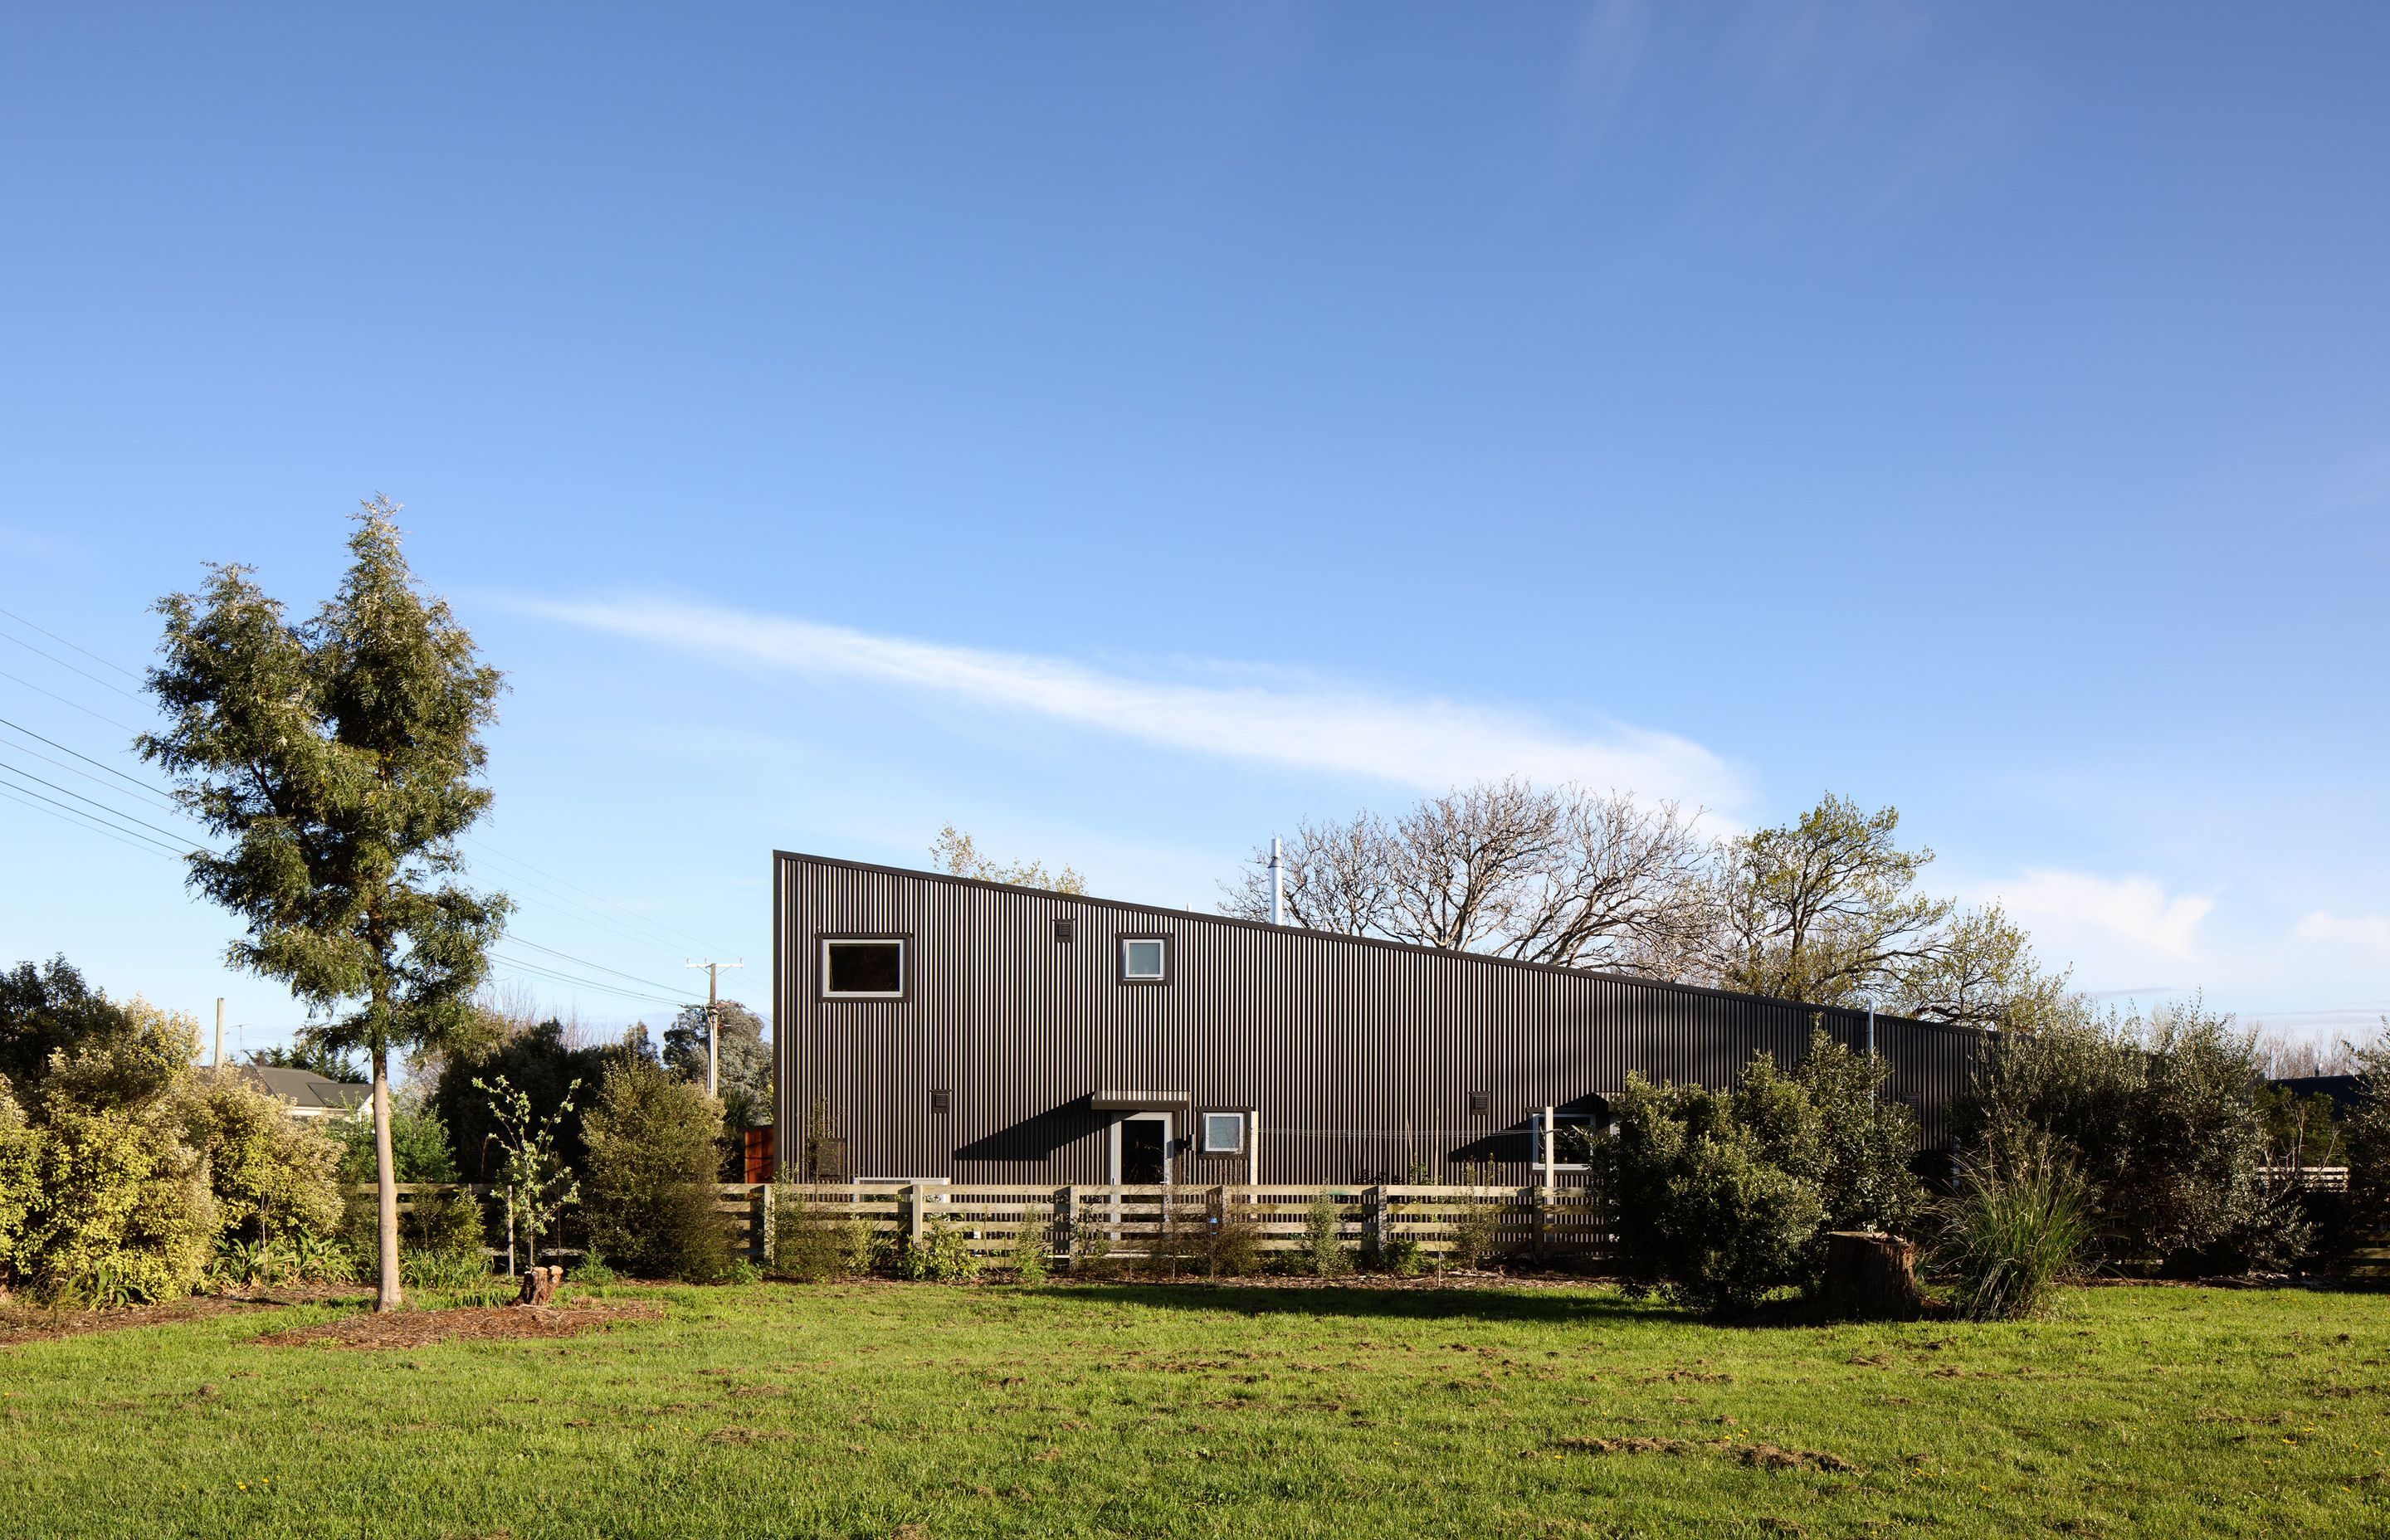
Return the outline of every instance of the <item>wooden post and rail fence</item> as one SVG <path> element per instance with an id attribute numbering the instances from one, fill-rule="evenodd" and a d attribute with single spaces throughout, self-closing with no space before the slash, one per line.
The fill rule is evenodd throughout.
<path id="1" fill-rule="evenodd" d="M 1316 1204 L 1326 1199 L 1337 1243 L 1365 1255 L 1386 1258 L 1407 1244 L 1424 1259 L 1446 1261 L 1462 1252 L 1540 1263 L 1600 1264 L 1613 1254 L 1614 1215 L 1600 1187 L 1375 1184 L 1122 1186 L 860 1180 L 835 1184 L 723 1183 L 716 1187 L 715 1210 L 730 1231 L 736 1253 L 765 1268 L 771 1264 L 776 1229 L 784 1220 L 859 1227 L 875 1242 L 915 1245 L 935 1227 L 951 1231 L 973 1255 L 995 1259 L 1017 1254 L 1023 1227 L 1037 1230 L 1045 1256 L 1057 1263 L 1098 1254 L 1126 1260 L 1169 1250 L 1190 1250 L 1208 1228 L 1240 1226 L 1262 1255 L 1300 1253 L 1309 1247 Z M 2345 1166 L 2265 1169 L 2264 1180 L 2320 1191 L 2345 1191 L 2349 1175 Z M 495 1217 L 503 1209 L 505 1187 L 482 1184 L 399 1184 L 400 1206 L 409 1208 L 420 1192 L 456 1187 L 481 1197 Z M 551 1254 L 578 1255 L 574 1247 L 556 1247 Z M 497 1259 L 508 1253 L 500 1246 L 485 1249 Z"/>
<path id="2" fill-rule="evenodd" d="M 768 1267 L 777 1225 L 785 1213 L 802 1222 L 857 1226 L 874 1240 L 916 1244 L 935 1226 L 951 1230 L 971 1253 L 990 1259 L 1016 1254 L 1023 1227 L 1036 1229 L 1048 1260 L 1063 1262 L 1099 1252 L 1124 1260 L 1192 1244 L 1206 1231 L 1226 1225 L 1240 1226 L 1262 1255 L 1300 1252 L 1309 1247 L 1316 1206 L 1327 1200 L 1337 1243 L 1367 1255 L 1388 1257 L 1407 1244 L 1424 1259 L 1446 1259 L 1458 1252 L 1548 1262 L 1605 1258 L 1611 1247 L 1611 1213 L 1601 1193 L 1589 1187 L 1358 1184 L 1154 1186 L 858 1181 L 835 1184 L 722 1184 L 714 1206 L 731 1232 L 736 1253 Z M 411 1209 L 419 1194 L 446 1188 L 472 1192 L 502 1225 L 506 1188 L 487 1184 L 398 1184 L 400 1208 Z M 543 1253 L 575 1254 L 574 1247 L 543 1248 Z M 506 1257 L 504 1245 L 485 1248 L 494 1258 Z"/>

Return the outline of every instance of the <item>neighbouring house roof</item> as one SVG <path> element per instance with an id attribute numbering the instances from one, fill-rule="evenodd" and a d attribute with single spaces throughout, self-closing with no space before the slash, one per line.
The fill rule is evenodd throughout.
<path id="1" fill-rule="evenodd" d="M 368 1084 L 336 1082 L 304 1070 L 247 1065 L 237 1067 L 239 1073 L 267 1094 L 290 1103 L 293 1114 L 310 1118 L 363 1105 L 372 1090 Z"/>

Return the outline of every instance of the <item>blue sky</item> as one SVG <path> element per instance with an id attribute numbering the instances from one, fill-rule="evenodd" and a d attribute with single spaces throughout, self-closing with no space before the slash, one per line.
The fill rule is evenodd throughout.
<path id="1" fill-rule="evenodd" d="M 664 1015 L 687 956 L 745 956 L 732 991 L 761 999 L 769 966 L 767 853 L 777 846 L 913 865 L 949 818 L 1000 853 L 1077 864 L 1100 893 L 1201 907 L 1271 831 L 1512 769 L 1703 804 L 1720 830 L 1789 817 L 1828 788 L 1900 810 L 1944 891 L 2003 897 L 2084 987 L 2147 999 L 2188 990 L 2281 1025 L 2340 1032 L 2390 1009 L 2390 851 L 2381 607 L 2390 510 L 2390 14 L 2378 7 L 1659 6 L 124 10 L 19 7 L 0 32 L 0 719 L 113 764 L 142 704 L 120 693 L 155 639 L 149 602 L 234 559 L 303 609 L 335 581 L 346 510 L 375 491 L 405 502 L 414 559 L 508 673 L 482 875 L 525 900 L 515 956 L 583 982 L 515 975 L 594 1024 Z M 298 1016 L 276 987 L 221 971 L 225 918 L 184 894 L 172 864 L 18 802 L 0 802 L 0 961 L 64 951 L 109 986 L 201 1010 L 226 995 L 242 1046 L 279 1040 Z M 103 799 L 84 763 L 10 735 L 6 764 Z"/>

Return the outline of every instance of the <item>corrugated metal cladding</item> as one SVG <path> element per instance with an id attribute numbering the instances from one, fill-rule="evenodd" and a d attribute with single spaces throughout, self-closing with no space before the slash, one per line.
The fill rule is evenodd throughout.
<path id="1" fill-rule="evenodd" d="M 828 1177 L 946 1177 L 968 1182 L 1100 1183 L 1114 1180 L 1112 1124 L 1124 1114 L 1090 1106 L 1096 1093 L 1185 1092 L 1189 1102 L 1173 1123 L 1172 1178 L 1185 1183 L 1460 1179 L 1469 1163 L 1484 1162 L 1487 1181 L 1528 1180 L 1531 1121 L 1543 1107 L 1592 1111 L 1630 1075 L 1724 1087 L 1760 1051 L 1789 1066 L 1805 1051 L 1813 1024 L 1860 1049 L 1871 1030 L 1864 1013 L 1386 943 L 1290 928 L 780 853 L 775 858 L 775 966 L 779 1159 Z M 1949 1111 L 1987 1041 L 1975 1032 L 1878 1015 L 1873 1046 L 1892 1065 L 1889 1094 L 1918 1110 L 1926 1148 L 1947 1142 Z M 818 996 L 821 937 L 883 933 L 908 937 L 906 999 L 825 1001 Z M 1258 1112 L 1252 1158 L 1198 1154 L 1193 1136 L 1203 1110 Z M 1119 941 L 1138 934 L 1170 939 L 1167 983 L 1124 982 Z M 1056 918 L 1076 921 L 1060 940 Z"/>

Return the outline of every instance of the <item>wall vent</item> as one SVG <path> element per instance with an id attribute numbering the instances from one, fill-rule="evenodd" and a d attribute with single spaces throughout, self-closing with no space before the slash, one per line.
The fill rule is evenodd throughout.
<path id="1" fill-rule="evenodd" d="M 931 1092 L 931 1111 L 934 1114 L 948 1114 L 951 1107 L 951 1092 L 945 1089 L 935 1089 Z"/>
<path id="2" fill-rule="evenodd" d="M 1491 1115 L 1491 1093 L 1481 1091 L 1472 1091 L 1468 1094 L 1468 1110 L 1470 1117 L 1484 1118 Z"/>
<path id="3" fill-rule="evenodd" d="M 1069 917 L 1057 917 L 1054 920 L 1054 930 L 1055 938 L 1058 943 L 1070 943 L 1074 939 L 1075 928 L 1075 918 Z"/>

